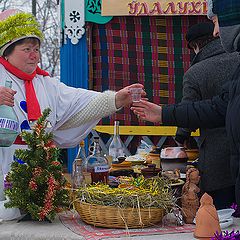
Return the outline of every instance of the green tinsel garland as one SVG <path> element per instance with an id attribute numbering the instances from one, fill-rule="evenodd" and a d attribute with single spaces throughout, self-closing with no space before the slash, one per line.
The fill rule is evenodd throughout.
<path id="1" fill-rule="evenodd" d="M 4 206 L 8 208 L 17 207 L 30 215 L 32 219 L 42 221 L 47 219 L 52 221 L 55 217 L 58 211 L 65 209 L 69 206 L 69 200 L 68 191 L 66 188 L 66 181 L 63 175 L 63 168 L 59 160 L 60 154 L 60 150 L 53 145 L 53 134 L 46 131 L 47 125 L 47 119 L 50 113 L 50 109 L 48 108 L 43 111 L 42 115 L 38 120 L 33 127 L 32 132 L 24 131 L 21 133 L 22 137 L 28 145 L 28 149 L 17 149 L 14 154 L 18 160 L 12 162 L 10 171 L 7 176 L 8 181 L 12 183 L 12 187 L 5 190 L 5 193 L 9 200 Z"/>
<path id="2" fill-rule="evenodd" d="M 9 42 L 16 39 L 26 36 L 36 36 L 40 38 L 41 39 L 43 39 L 43 35 L 40 29 L 40 26 L 33 15 L 29 13 L 17 13 L 16 15 L 10 16 L 6 19 L 2 21 L 0 21 L 0 48 L 2 47 Z"/>

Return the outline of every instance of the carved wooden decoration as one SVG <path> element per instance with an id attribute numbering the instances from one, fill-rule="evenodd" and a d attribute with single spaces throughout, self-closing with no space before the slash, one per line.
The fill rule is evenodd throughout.
<path id="1" fill-rule="evenodd" d="M 77 44 L 85 32 L 85 27 L 84 29 L 85 21 L 85 1 L 83 0 L 65 0 L 64 9 L 65 24 L 64 29 L 64 35 L 70 39 L 72 44 Z"/>

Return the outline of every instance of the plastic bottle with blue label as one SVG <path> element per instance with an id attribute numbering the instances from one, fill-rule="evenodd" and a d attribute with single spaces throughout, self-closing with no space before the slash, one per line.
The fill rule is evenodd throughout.
<path id="1" fill-rule="evenodd" d="M 12 107 L 5 105 L 0 105 L 0 147 L 7 147 L 11 146 L 14 142 L 19 133 L 19 122 L 16 114 L 13 108 L 14 107 Z M 12 86 L 12 81 L 8 80 L 5 83 L 5 87 L 11 88 Z"/>

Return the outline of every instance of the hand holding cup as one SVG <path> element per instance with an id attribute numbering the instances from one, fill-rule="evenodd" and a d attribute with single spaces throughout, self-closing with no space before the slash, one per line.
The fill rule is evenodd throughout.
<path id="1" fill-rule="evenodd" d="M 140 102 L 141 98 L 141 97 L 143 90 L 144 89 L 140 88 L 131 87 L 129 90 L 131 94 L 132 100 L 134 102 Z"/>

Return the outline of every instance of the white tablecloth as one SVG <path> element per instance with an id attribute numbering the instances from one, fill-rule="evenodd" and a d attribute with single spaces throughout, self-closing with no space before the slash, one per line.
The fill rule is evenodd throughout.
<path id="1" fill-rule="evenodd" d="M 17 223 L 17 221 L 6 221 L 0 224 L 0 240 L 78 240 L 85 239 L 84 236 L 81 236 L 74 233 L 67 228 L 60 222 L 57 217 L 56 220 L 51 223 L 45 222 L 29 221 L 21 222 Z M 174 240 L 178 239 L 185 240 L 190 240 L 194 239 L 193 237 L 193 233 L 183 233 L 179 234 L 170 234 L 160 235 L 138 236 L 132 237 L 110 238 L 102 238 L 106 240 L 125 240 L 129 239 L 134 240 Z M 234 229 L 236 230 L 240 230 L 240 219 L 234 219 L 234 224 L 227 229 L 230 230 Z M 225 228 L 221 230 L 226 230 Z"/>
<path id="2" fill-rule="evenodd" d="M 129 238 L 125 237 L 117 238 L 111 238 L 111 240 L 129 240 L 127 239 L 136 240 L 191 240 L 196 239 L 193 237 L 193 233 L 179 233 L 177 234 L 168 234 L 160 235 L 142 236 L 138 236 Z M 240 231 L 240 218 L 234 218 L 234 224 L 229 227 L 230 228 L 222 229 L 222 231 L 228 230 L 231 231 L 234 229 L 235 231 L 238 230 Z"/>
<path id="3" fill-rule="evenodd" d="M 74 233 L 67 228 L 60 222 L 58 218 L 51 223 L 47 222 L 29 221 L 20 222 L 14 221 L 6 221 L 2 223 L 0 223 L 0 240 L 77 240 L 86 239 Z"/>

